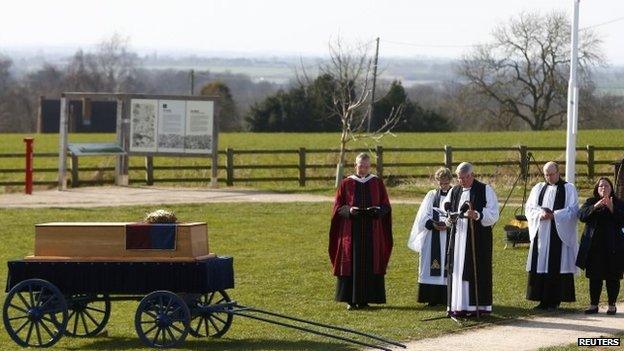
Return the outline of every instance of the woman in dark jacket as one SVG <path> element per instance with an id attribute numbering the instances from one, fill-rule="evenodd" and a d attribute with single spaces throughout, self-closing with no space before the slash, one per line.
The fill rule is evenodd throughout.
<path id="1" fill-rule="evenodd" d="M 616 303 L 620 288 L 620 281 L 623 275 L 622 261 L 624 253 L 623 247 L 624 235 L 622 228 L 624 221 L 624 203 L 614 196 L 612 182 L 604 177 L 599 179 L 594 188 L 593 197 L 588 198 L 579 211 L 579 219 L 586 224 L 582 237 L 576 264 L 580 268 L 586 270 L 586 277 L 590 279 L 590 306 L 584 313 L 589 314 L 598 313 L 598 305 L 604 279 L 606 283 L 609 307 L 606 314 L 612 315 L 616 313 Z"/>

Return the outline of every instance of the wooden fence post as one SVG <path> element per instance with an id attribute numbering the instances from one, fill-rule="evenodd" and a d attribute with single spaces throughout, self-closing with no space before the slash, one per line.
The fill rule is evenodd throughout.
<path id="1" fill-rule="evenodd" d="M 79 186 L 79 167 L 78 156 L 77 156 L 73 154 L 71 156 L 71 186 L 74 188 Z"/>
<path id="2" fill-rule="evenodd" d="M 306 149 L 302 147 L 300 148 L 299 149 L 299 186 L 304 187 L 306 183 Z"/>
<path id="3" fill-rule="evenodd" d="M 527 146 L 523 145 L 519 145 L 520 161 L 520 173 L 523 178 L 527 177 L 528 171 L 528 165 L 529 163 L 527 150 Z"/>
<path id="4" fill-rule="evenodd" d="M 153 185 L 154 181 L 153 170 L 154 172 L 153 163 L 153 155 L 149 155 L 145 157 L 145 162 L 146 180 L 146 184 L 149 185 Z"/>
<path id="5" fill-rule="evenodd" d="M 383 178 L 383 148 L 381 145 L 377 145 L 376 150 L 376 167 L 377 175 L 379 178 Z"/>
<path id="6" fill-rule="evenodd" d="M 594 165 L 595 153 L 594 146 L 592 145 L 588 145 L 586 146 L 587 154 L 587 160 L 588 176 L 589 180 L 593 180 L 595 173 L 595 163 Z"/>
<path id="7" fill-rule="evenodd" d="M 234 181 L 234 150 L 231 148 L 227 148 L 226 151 L 226 172 L 227 174 L 226 183 L 228 186 L 232 186 Z"/>
<path id="8" fill-rule="evenodd" d="M 448 145 L 445 145 L 444 148 L 444 153 L 445 153 L 444 157 L 444 161 L 445 167 L 451 170 L 452 170 L 453 157 L 452 156 L 452 146 Z"/>

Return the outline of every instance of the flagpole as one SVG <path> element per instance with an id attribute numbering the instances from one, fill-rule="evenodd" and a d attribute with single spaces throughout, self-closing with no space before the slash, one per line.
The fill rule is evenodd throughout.
<path id="1" fill-rule="evenodd" d="M 576 139 L 578 128 L 578 91 L 577 76 L 578 54 L 578 33 L 579 11 L 579 6 L 580 0 L 573 0 L 574 4 L 574 12 L 571 33 L 571 51 L 570 74 L 568 89 L 567 118 L 566 158 L 565 171 L 566 180 L 571 183 L 575 182 Z"/>

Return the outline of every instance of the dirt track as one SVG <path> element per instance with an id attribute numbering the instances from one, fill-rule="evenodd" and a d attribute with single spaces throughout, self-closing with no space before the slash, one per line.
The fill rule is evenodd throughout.
<path id="1" fill-rule="evenodd" d="M 86 207 L 110 207 L 128 205 L 147 205 L 181 203 L 246 202 L 326 202 L 333 201 L 332 197 L 318 195 L 300 194 L 285 194 L 248 190 L 185 188 L 101 186 L 97 187 L 85 187 L 69 189 L 65 191 L 51 190 L 34 191 L 32 195 L 26 195 L 22 193 L 0 194 L 0 208 L 22 208 L 63 207 L 67 208 Z"/>

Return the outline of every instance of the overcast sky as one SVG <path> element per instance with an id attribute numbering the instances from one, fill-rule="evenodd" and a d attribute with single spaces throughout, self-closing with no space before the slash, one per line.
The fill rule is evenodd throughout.
<path id="1" fill-rule="evenodd" d="M 467 50 L 468 45 L 486 42 L 493 27 L 522 11 L 537 11 L 544 13 L 554 10 L 562 10 L 572 14 L 573 0 L 452 0 L 402 0 L 398 1 L 344 0 L 287 1 L 267 0 L 141 1 L 137 0 L 83 1 L 57 0 L 53 1 L 7 0 L 3 2 L 0 24 L 0 50 L 18 47 L 47 47 L 86 48 L 117 33 L 130 37 L 132 49 L 142 52 L 177 51 L 199 53 L 229 52 L 247 56 L 262 54 L 324 55 L 327 51 L 327 42 L 338 35 L 349 41 L 371 41 L 378 36 L 382 39 L 380 51 L 382 56 L 407 56 L 458 57 Z M 624 0 L 582 0 L 580 4 L 580 27 L 600 25 L 596 29 L 603 35 L 606 58 L 611 64 L 624 64 Z"/>

